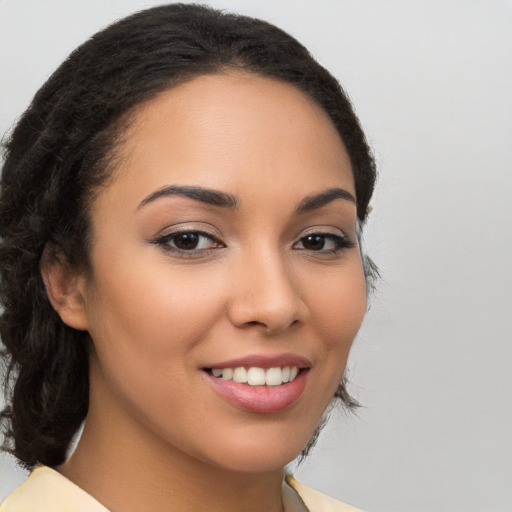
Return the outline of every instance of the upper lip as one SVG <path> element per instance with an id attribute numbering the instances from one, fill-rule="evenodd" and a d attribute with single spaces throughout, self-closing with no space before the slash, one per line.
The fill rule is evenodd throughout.
<path id="1" fill-rule="evenodd" d="M 252 367 L 259 367 L 265 369 L 276 367 L 288 367 L 308 368 L 312 366 L 311 361 L 306 357 L 291 353 L 284 353 L 275 355 L 254 354 L 215 363 L 207 366 L 204 368 L 215 369 L 243 367 L 249 368 Z"/>

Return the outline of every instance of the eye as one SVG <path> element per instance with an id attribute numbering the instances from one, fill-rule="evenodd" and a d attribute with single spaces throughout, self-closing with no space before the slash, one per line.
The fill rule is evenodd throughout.
<path id="1" fill-rule="evenodd" d="M 153 243 L 168 251 L 192 254 L 203 252 L 224 246 L 217 238 L 210 234 L 202 231 L 194 230 L 180 230 L 164 234 L 153 241 Z"/>
<path id="2" fill-rule="evenodd" d="M 330 233 L 312 233 L 303 237 L 294 245 L 294 249 L 301 249 L 313 252 L 332 253 L 336 254 L 340 252 L 344 249 L 354 247 L 355 244 L 347 237 Z"/>

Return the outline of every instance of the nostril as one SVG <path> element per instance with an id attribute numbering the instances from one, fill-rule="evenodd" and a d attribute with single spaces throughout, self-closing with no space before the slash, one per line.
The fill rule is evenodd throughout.
<path id="1" fill-rule="evenodd" d="M 247 321 L 242 325 L 238 326 L 242 328 L 256 327 L 260 326 L 268 332 L 269 331 L 269 327 L 263 322 L 257 321 Z"/>

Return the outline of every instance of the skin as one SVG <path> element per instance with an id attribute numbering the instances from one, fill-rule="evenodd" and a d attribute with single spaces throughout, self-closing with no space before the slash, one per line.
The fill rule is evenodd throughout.
<path id="1" fill-rule="evenodd" d="M 336 187 L 355 195 L 351 166 L 344 145 L 327 115 L 301 92 L 291 86 L 248 73 L 231 72 L 204 76 L 165 92 L 137 109 L 120 152 L 120 162 L 112 182 L 97 195 L 91 207 L 93 242 L 91 252 L 92 274 L 87 276 L 54 264 L 42 272 L 53 303 L 68 326 L 88 330 L 92 338 L 90 410 L 77 450 L 59 470 L 113 511 L 281 511 L 282 467 L 298 455 L 310 437 L 342 377 L 350 348 L 366 309 L 365 283 L 356 235 L 356 205 L 348 199 L 335 198 L 320 207 L 296 216 L 294 212 L 303 199 Z M 242 410 L 219 396 L 208 382 L 202 369 L 209 364 L 253 354 L 275 355 L 287 352 L 306 357 L 311 363 L 304 392 L 294 404 L 278 413 L 260 414 Z M 205 187 L 236 196 L 237 209 L 224 208 L 177 195 L 163 195 L 140 205 L 157 190 L 171 185 Z M 192 256 L 170 249 L 176 238 L 162 245 L 154 241 L 177 228 L 206 231 L 217 241 L 202 240 L 201 250 Z M 307 250 L 302 239 L 311 233 L 325 233 L 323 250 Z M 332 235 L 344 236 L 354 244 L 334 254 Z"/>

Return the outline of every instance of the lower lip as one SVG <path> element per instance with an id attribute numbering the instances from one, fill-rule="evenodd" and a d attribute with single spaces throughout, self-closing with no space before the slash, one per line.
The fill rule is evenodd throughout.
<path id="1" fill-rule="evenodd" d="M 229 402 L 234 405 L 249 412 L 262 413 L 275 413 L 283 410 L 289 407 L 297 401 L 301 396 L 305 388 L 308 371 L 302 370 L 292 382 L 276 386 L 253 386 L 219 378 L 207 373 L 205 373 L 214 390 Z"/>

